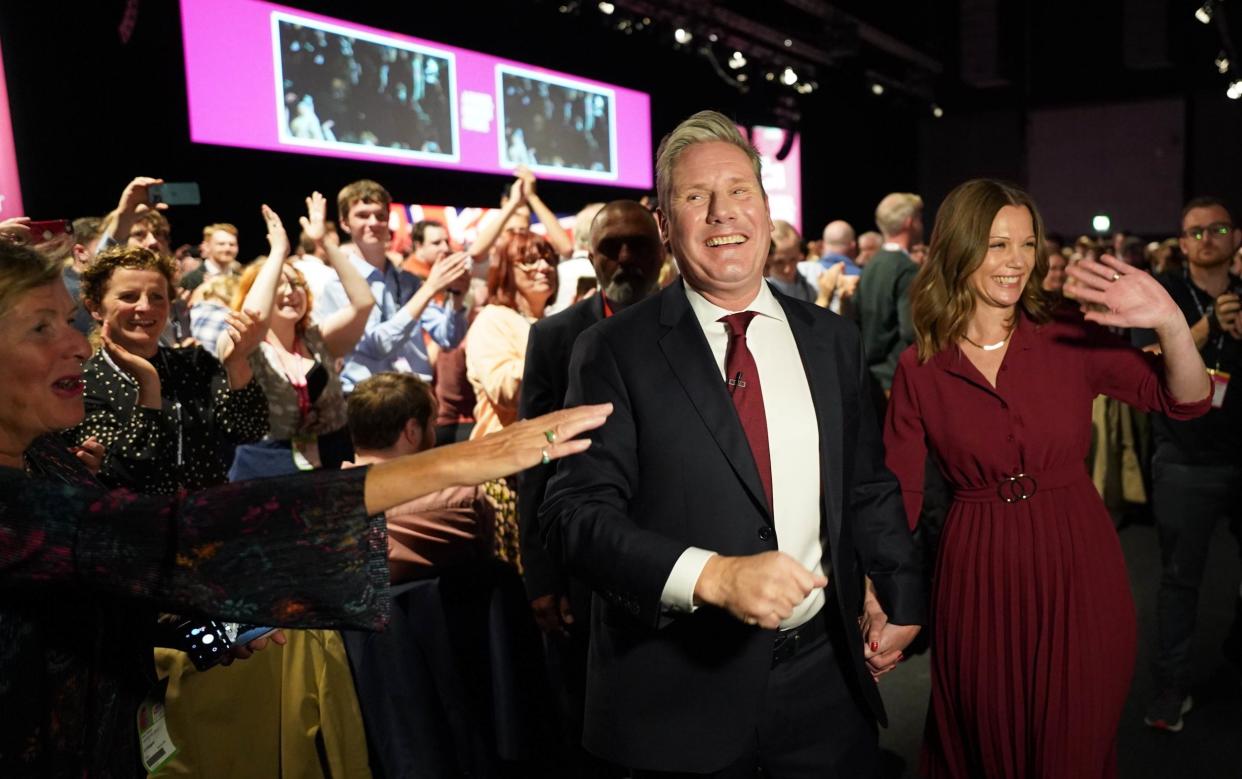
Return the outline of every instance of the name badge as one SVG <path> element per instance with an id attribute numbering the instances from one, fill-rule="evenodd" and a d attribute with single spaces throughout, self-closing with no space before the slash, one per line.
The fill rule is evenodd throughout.
<path id="1" fill-rule="evenodd" d="M 168 679 L 166 678 L 158 682 L 143 701 L 137 712 L 137 724 L 143 765 L 148 773 L 154 773 L 175 756 L 178 751 L 170 737 L 167 726 L 164 702 Z"/>
<path id="2" fill-rule="evenodd" d="M 1230 379 L 1230 374 L 1209 368 L 1208 372 L 1212 385 L 1212 396 L 1211 405 L 1213 409 L 1222 409 Z"/>

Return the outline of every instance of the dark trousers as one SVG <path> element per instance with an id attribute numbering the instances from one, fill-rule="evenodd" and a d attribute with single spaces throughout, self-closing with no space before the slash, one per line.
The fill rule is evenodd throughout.
<path id="1" fill-rule="evenodd" d="M 761 704 L 758 727 L 749 746 L 737 762 L 710 775 L 714 779 L 869 779 L 877 774 L 878 762 L 878 729 L 850 678 L 842 632 L 837 619 L 829 619 L 829 634 L 772 670 Z M 633 779 L 669 779 L 703 775 L 641 771 L 632 772 Z"/>
<path id="2" fill-rule="evenodd" d="M 1218 520 L 1226 516 L 1234 521 L 1235 534 L 1241 532 L 1236 518 L 1242 510 L 1242 467 L 1185 465 L 1163 461 L 1159 449 L 1153 458 L 1153 511 L 1158 531 L 1162 557 L 1162 571 L 1157 603 L 1158 649 L 1153 669 L 1159 688 L 1185 691 L 1190 683 L 1192 647 L 1200 589 L 1210 542 Z"/>

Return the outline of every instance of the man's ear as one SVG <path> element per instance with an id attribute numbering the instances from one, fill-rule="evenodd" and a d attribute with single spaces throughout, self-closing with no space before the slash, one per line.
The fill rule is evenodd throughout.
<path id="1" fill-rule="evenodd" d="M 75 262 L 84 265 L 89 262 L 91 258 L 89 249 L 84 245 L 80 243 L 74 243 L 71 249 Z"/>
<path id="2" fill-rule="evenodd" d="M 424 429 L 416 418 L 411 417 L 405 422 L 400 435 L 417 450 L 421 449 L 424 436 Z"/>

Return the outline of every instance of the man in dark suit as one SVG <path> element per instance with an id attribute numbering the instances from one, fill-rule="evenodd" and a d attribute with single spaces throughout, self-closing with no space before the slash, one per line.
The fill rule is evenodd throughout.
<path id="1" fill-rule="evenodd" d="M 866 371 L 857 329 L 833 314 L 773 292 L 762 279 L 772 226 L 757 155 L 725 116 L 704 111 L 683 122 L 661 144 L 656 164 L 661 230 L 677 259 L 683 280 L 582 333 L 574 346 L 566 404 L 611 401 L 615 413 L 592 437 L 592 446 L 551 479 L 541 517 L 549 547 L 594 588 L 584 742 L 588 750 L 644 775 L 753 776 L 760 767 L 773 779 L 871 776 L 878 752 L 875 722 L 886 718 L 872 675 L 892 669 L 925 616 L 924 585 L 894 477 L 884 468 L 878 424 L 862 385 Z M 864 575 L 877 593 L 864 612 Z"/>
<path id="2" fill-rule="evenodd" d="M 616 200 L 600 208 L 590 226 L 589 255 L 598 280 L 598 293 L 534 324 L 529 335 L 519 402 L 519 418 L 531 418 L 563 408 L 572 348 L 579 335 L 588 328 L 652 294 L 657 289 L 663 254 L 658 227 L 649 211 L 634 200 Z M 543 546 L 537 521 L 547 482 L 555 469 L 551 464 L 533 467 L 521 475 L 518 487 L 518 504 L 525 585 L 536 621 L 546 636 L 550 664 L 566 722 L 566 735 L 577 753 L 568 759 L 567 776 L 581 777 L 607 775 L 609 771 L 580 753 L 586 670 L 590 592 L 581 582 L 572 582 Z"/>

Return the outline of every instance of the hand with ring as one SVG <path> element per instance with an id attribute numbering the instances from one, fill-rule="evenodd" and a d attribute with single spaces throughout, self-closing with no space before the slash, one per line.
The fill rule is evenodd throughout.
<path id="1" fill-rule="evenodd" d="M 1083 260 L 1070 267 L 1066 272 L 1077 282 L 1074 288 L 1075 298 L 1090 307 L 1084 315 L 1087 320 L 1109 327 L 1158 329 L 1185 319 L 1182 312 L 1166 290 L 1154 277 L 1111 256 L 1105 254 L 1099 261 Z"/>

